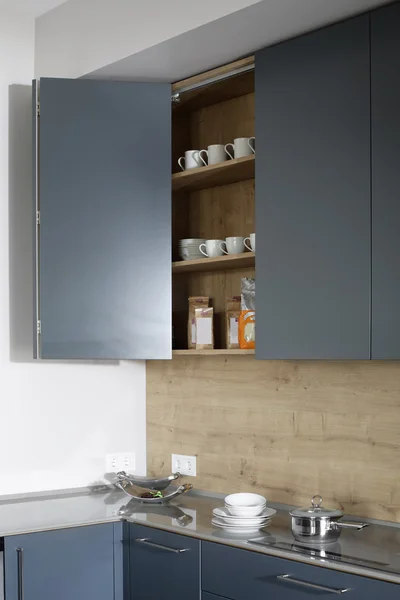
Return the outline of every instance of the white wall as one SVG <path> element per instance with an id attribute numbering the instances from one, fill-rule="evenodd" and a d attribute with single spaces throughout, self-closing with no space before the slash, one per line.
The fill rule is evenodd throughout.
<path id="1" fill-rule="evenodd" d="M 101 480 L 105 470 L 104 457 L 106 453 L 135 451 L 138 472 L 145 473 L 145 363 L 97 364 L 36 363 L 31 361 L 32 273 L 31 130 L 30 85 L 34 70 L 34 20 L 11 16 L 0 11 L 0 495 L 33 491 L 85 486 Z"/>
<path id="2" fill-rule="evenodd" d="M 253 4 L 257 4 L 260 0 L 148 0 L 144 1 L 132 0 L 67 0 L 69 1 L 37 19 L 36 40 L 35 72 L 37 76 L 79 77 L 121 59 Z"/>

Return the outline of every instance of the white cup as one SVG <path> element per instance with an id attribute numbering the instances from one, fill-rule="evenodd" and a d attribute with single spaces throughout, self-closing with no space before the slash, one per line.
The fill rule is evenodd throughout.
<path id="1" fill-rule="evenodd" d="M 226 240 L 221 242 L 220 248 L 224 254 L 239 254 L 245 251 L 244 241 L 244 237 L 233 236 L 235 237 L 227 237 Z M 226 251 L 223 247 L 224 244 L 226 247 Z"/>
<path id="2" fill-rule="evenodd" d="M 189 150 L 185 152 L 185 156 L 178 159 L 178 163 L 182 170 L 186 170 L 201 167 L 202 165 L 199 155 L 199 150 Z M 184 161 L 184 166 L 182 166 L 181 161 Z"/>
<path id="3" fill-rule="evenodd" d="M 255 153 L 255 146 L 251 142 L 255 143 L 255 137 L 245 138 L 238 138 L 234 139 L 234 143 L 229 143 L 225 145 L 225 150 L 231 159 L 235 158 L 235 159 L 251 155 Z M 233 156 L 229 151 L 228 148 L 232 147 Z"/>
<path id="4" fill-rule="evenodd" d="M 205 243 L 200 244 L 199 249 L 202 254 L 207 257 L 211 258 L 221 256 L 223 255 L 223 251 L 221 247 L 223 240 L 206 240 Z M 205 248 L 205 250 L 202 249 Z"/>
<path id="5" fill-rule="evenodd" d="M 225 148 L 223 144 L 216 144 L 208 146 L 207 150 L 200 150 L 199 155 L 202 162 L 206 165 L 218 164 L 218 163 L 226 161 L 228 157 Z M 207 162 L 202 155 L 204 152 L 207 157 Z"/>
<path id="6" fill-rule="evenodd" d="M 256 235 L 255 233 L 251 233 L 250 236 L 245 238 L 244 243 L 245 247 L 249 250 L 255 252 L 256 250 Z M 247 243 L 248 240 L 250 244 L 250 247 Z"/>

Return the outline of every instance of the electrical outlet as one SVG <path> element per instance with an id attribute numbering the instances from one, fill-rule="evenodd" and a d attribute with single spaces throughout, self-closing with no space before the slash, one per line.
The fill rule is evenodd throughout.
<path id="1" fill-rule="evenodd" d="M 128 471 L 130 472 L 135 471 L 136 466 L 135 463 L 135 453 L 126 452 L 124 453 L 118 453 L 106 455 L 106 463 L 105 467 L 106 469 L 106 473 L 111 473 L 121 471 Z"/>
<path id="2" fill-rule="evenodd" d="M 121 469 L 119 470 L 132 471 L 130 472 L 135 471 L 136 466 L 135 463 L 135 454 L 133 453 L 124 453 L 120 455 L 120 459 Z"/>
<path id="3" fill-rule="evenodd" d="M 106 456 L 106 463 L 105 465 L 106 473 L 111 473 L 119 471 L 118 466 L 118 454 L 109 454 L 107 455 Z"/>
<path id="4" fill-rule="evenodd" d="M 197 471 L 196 464 L 196 456 L 177 455 L 173 454 L 172 457 L 172 472 L 178 472 L 182 475 L 189 476 L 196 476 Z"/>

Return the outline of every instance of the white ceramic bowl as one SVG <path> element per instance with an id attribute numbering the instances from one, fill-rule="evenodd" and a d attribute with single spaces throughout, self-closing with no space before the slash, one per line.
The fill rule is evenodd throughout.
<path id="1" fill-rule="evenodd" d="M 230 514 L 234 516 L 246 518 L 251 517 L 255 517 L 261 514 L 266 506 L 263 505 L 257 506 L 250 508 L 246 509 L 242 507 L 237 507 L 225 505 Z"/>
<path id="2" fill-rule="evenodd" d="M 252 508 L 261 506 L 265 506 L 267 501 L 266 498 L 258 494 L 250 493 L 237 493 L 226 496 L 225 500 L 225 504 L 228 506 L 246 508 Z"/>
<path id="3" fill-rule="evenodd" d="M 263 511 L 266 505 L 266 499 L 261 495 L 249 493 L 238 493 L 236 494 L 231 494 L 225 498 L 225 506 L 231 515 L 239 517 L 254 517 L 260 515 Z"/>

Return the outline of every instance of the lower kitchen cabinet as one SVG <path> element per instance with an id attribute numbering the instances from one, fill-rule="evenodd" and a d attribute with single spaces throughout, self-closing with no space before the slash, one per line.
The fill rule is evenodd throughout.
<path id="1" fill-rule="evenodd" d="M 130 600 L 171 600 L 181 598 L 188 600 L 199 600 L 200 594 L 200 544 L 199 540 L 139 525 L 131 525 L 130 530 Z"/>
<path id="2" fill-rule="evenodd" d="M 217 596 L 234 600 L 264 600 L 268 598 L 275 600 L 303 600 L 315 598 L 328 599 L 335 595 L 345 594 L 346 600 L 375 600 L 380 597 L 389 600 L 398 600 L 400 592 L 399 585 L 388 583 L 288 560 L 282 559 L 218 544 L 205 542 L 202 546 L 202 591 L 216 595 L 207 596 L 203 595 L 203 600 L 211 600 Z"/>
<path id="3" fill-rule="evenodd" d="M 116 544 L 122 546 L 122 539 L 116 539 L 122 530 L 121 523 L 88 526 L 5 537 L 4 549 L 5 600 L 87 600 L 91 599 L 102 600 L 123 600 L 119 590 L 114 587 L 119 562 L 114 560 L 114 548 Z"/>

